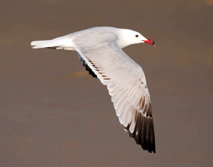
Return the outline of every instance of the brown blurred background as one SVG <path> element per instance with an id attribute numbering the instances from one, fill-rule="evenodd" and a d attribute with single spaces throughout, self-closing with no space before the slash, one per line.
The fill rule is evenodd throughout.
<path id="1" fill-rule="evenodd" d="M 213 57 L 212 53 L 213 39 L 213 0 L 194 0 L 190 1 L 182 0 L 163 0 L 159 1 L 143 0 L 36 0 L 1 0 L 0 11 L 0 121 L 0 166 L 5 167 L 68 167 L 72 166 L 83 167 L 107 167 L 111 166 L 122 167 L 152 167 L 156 166 L 165 167 L 209 167 L 213 166 L 213 135 L 212 131 L 213 125 L 212 103 L 213 97 Z M 157 47 L 153 48 L 147 45 L 137 45 L 126 48 L 125 52 L 144 68 L 151 94 L 156 135 L 157 154 L 150 154 L 142 150 L 123 130 L 117 118 L 109 96 L 106 87 L 102 86 L 98 80 L 89 76 L 79 62 L 75 52 L 56 50 L 32 50 L 29 43 L 33 40 L 49 39 L 83 29 L 95 26 L 103 26 L 105 25 L 133 29 L 139 31 L 145 36 L 156 41 Z"/>

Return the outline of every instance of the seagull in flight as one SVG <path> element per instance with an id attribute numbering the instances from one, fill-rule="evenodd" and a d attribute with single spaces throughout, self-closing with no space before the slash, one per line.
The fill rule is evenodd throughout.
<path id="1" fill-rule="evenodd" d="M 128 29 L 123 29 L 111 27 L 93 27 L 50 40 L 32 41 L 31 45 L 33 49 L 46 48 L 57 49 L 72 50 L 77 51 L 78 57 L 89 73 L 94 77 L 98 78 L 103 85 L 106 85 L 120 123 L 123 125 L 124 130 L 128 132 L 130 136 L 134 138 L 137 144 L 141 145 L 141 147 L 151 153 L 156 153 L 154 128 L 150 96 L 147 85 L 145 75 L 140 65 L 139 65 L 126 54 L 126 53 L 121 49 L 133 44 L 145 43 L 151 45 L 156 44 L 153 40 L 145 38 L 141 33 Z"/>

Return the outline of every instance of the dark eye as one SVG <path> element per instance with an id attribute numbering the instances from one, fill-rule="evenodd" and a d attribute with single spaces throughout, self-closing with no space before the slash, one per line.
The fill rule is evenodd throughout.
<path id="1" fill-rule="evenodd" d="M 135 37 L 138 37 L 138 35 L 135 35 Z"/>

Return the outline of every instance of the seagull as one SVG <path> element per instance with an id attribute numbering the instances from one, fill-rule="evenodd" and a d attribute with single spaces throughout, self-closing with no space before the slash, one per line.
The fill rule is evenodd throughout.
<path id="1" fill-rule="evenodd" d="M 94 27 L 79 31 L 50 40 L 32 41 L 31 45 L 33 49 L 45 48 L 71 50 L 77 51 L 78 56 L 83 65 L 86 69 L 93 77 L 98 78 L 103 85 L 106 85 L 118 118 L 123 127 L 129 134 L 129 136 L 134 138 L 137 144 L 141 145 L 142 149 L 146 150 L 151 153 L 156 153 L 154 128 L 150 96 L 144 72 L 140 65 L 139 65 L 126 54 L 126 53 L 121 49 L 133 44 L 145 43 L 151 45 L 156 44 L 153 40 L 145 38 L 142 34 L 133 30 L 110 27 L 102 26 L 104 27 Z"/>

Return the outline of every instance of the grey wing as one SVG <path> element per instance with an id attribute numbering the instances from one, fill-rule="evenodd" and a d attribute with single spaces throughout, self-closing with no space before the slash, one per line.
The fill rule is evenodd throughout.
<path id="1" fill-rule="evenodd" d="M 141 67 L 123 52 L 120 48 L 115 45 L 111 45 L 110 47 L 106 45 L 99 48 L 90 48 L 86 49 L 80 48 L 75 48 L 81 56 L 89 67 L 103 84 L 106 85 L 112 100 L 115 110 L 120 122 L 123 126 L 129 133 L 129 135 L 135 139 L 136 143 L 141 145 L 144 150 L 148 150 L 150 152 L 155 152 L 155 140 L 153 120 L 151 105 L 150 95 L 148 90 L 146 81 L 144 73 Z"/>

